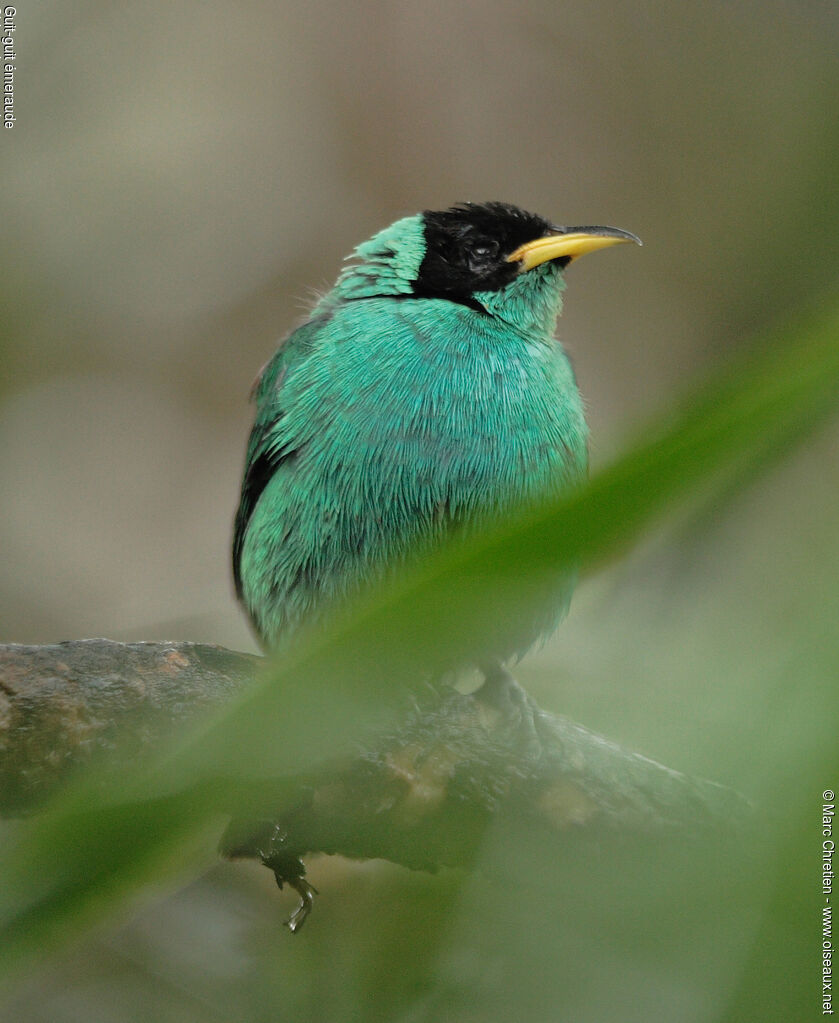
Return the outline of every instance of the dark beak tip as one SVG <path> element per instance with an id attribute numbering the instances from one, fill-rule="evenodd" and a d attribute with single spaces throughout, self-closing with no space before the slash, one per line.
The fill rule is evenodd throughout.
<path id="1" fill-rule="evenodd" d="M 638 236 L 631 232 L 612 227 L 599 225 L 595 226 L 593 225 L 575 226 L 571 227 L 554 225 L 553 230 L 558 234 L 584 233 L 624 239 L 643 247 L 643 242 Z"/>
<path id="2" fill-rule="evenodd" d="M 631 232 L 615 228 L 602 228 L 600 232 L 594 231 L 592 233 L 600 233 L 606 236 L 618 238 L 628 241 L 643 247 L 643 242 L 638 236 Z"/>

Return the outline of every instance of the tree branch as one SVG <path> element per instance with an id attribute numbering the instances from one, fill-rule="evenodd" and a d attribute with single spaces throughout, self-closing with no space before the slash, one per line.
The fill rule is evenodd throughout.
<path id="1" fill-rule="evenodd" d="M 546 840 L 561 848 L 614 835 L 659 839 L 664 835 L 735 834 L 752 813 L 749 804 L 739 794 L 709 781 L 689 777 L 621 747 L 563 717 L 545 713 L 505 673 L 498 673 L 476 694 L 464 695 L 448 687 L 424 692 L 396 730 L 377 739 L 347 762 L 330 764 L 302 779 L 282 779 L 282 812 L 272 816 L 271 787 L 255 782 L 249 800 L 219 784 L 219 810 L 238 812 L 221 843 L 225 855 L 257 857 L 310 899 L 298 857 L 309 852 L 339 853 L 356 858 L 385 858 L 420 870 L 471 864 L 489 825 L 515 829 L 524 842 Z M 119 643 L 97 638 L 45 646 L 0 645 L 0 815 L 31 813 L 68 776 L 98 756 L 117 764 L 131 763 L 158 750 L 163 741 L 248 684 L 262 659 L 217 647 L 187 643 Z"/>
<path id="2" fill-rule="evenodd" d="M 32 812 L 69 776 L 97 756 L 107 756 L 122 763 L 155 752 L 166 735 L 187 727 L 201 712 L 219 704 L 249 682 L 261 659 L 214 646 L 175 642 L 123 644 L 99 638 L 40 646 L 0 645 L 0 815 L 11 816 Z"/>

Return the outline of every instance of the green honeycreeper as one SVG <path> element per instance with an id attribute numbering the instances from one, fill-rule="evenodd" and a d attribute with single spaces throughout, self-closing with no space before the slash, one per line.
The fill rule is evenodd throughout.
<path id="1" fill-rule="evenodd" d="M 256 418 L 249 442 L 232 549 L 237 593 L 268 650 L 388 570 L 460 528 L 478 527 L 508 508 L 574 487 L 587 472 L 587 433 L 583 404 L 567 355 L 554 336 L 567 264 L 583 253 L 638 238 L 610 227 L 560 227 L 511 205 L 493 202 L 426 211 L 397 221 L 357 248 L 332 289 L 315 304 L 308 320 L 284 341 L 255 383 Z M 543 610 L 502 624 L 486 663 L 499 665 L 553 630 L 567 608 L 573 580 L 558 580 Z"/>

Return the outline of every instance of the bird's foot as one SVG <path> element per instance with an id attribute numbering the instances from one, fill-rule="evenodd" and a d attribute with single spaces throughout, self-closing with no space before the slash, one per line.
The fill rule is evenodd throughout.
<path id="1" fill-rule="evenodd" d="M 542 744 L 539 734 L 538 709 L 528 694 L 504 666 L 498 662 L 482 666 L 485 681 L 473 694 L 475 698 L 500 716 L 500 722 L 494 726 L 507 732 L 514 744 L 526 759 L 538 759 L 542 752 Z"/>
<path id="2" fill-rule="evenodd" d="M 306 869 L 299 856 L 287 847 L 287 833 L 276 821 L 266 820 L 246 822 L 238 819 L 231 822 L 221 842 L 221 852 L 230 858 L 245 857 L 256 859 L 273 871 L 277 885 L 281 891 L 286 884 L 295 890 L 300 897 L 300 903 L 284 923 L 294 933 L 300 930 L 311 912 L 317 890 L 305 878 Z"/>
<path id="3" fill-rule="evenodd" d="M 273 871 L 278 888 L 282 890 L 285 884 L 294 889 L 300 897 L 300 903 L 284 923 L 294 933 L 300 930 L 311 912 L 315 895 L 318 891 L 305 878 L 305 866 L 300 858 L 285 847 L 287 835 L 279 825 L 275 823 L 267 843 L 262 843 L 258 851 L 261 862 Z"/>
<path id="4" fill-rule="evenodd" d="M 284 923 L 292 933 L 296 933 L 304 924 L 312 909 L 315 895 L 319 892 L 304 877 L 295 877 L 297 878 L 286 879 L 286 883 L 296 891 L 300 897 L 300 903 Z M 280 889 L 283 883 L 275 870 L 275 876 Z"/>

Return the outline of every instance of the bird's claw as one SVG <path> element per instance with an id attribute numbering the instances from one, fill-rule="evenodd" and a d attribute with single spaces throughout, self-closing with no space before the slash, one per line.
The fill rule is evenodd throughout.
<path id="1" fill-rule="evenodd" d="M 318 894 L 317 889 L 302 877 L 292 878 L 286 881 L 300 896 L 300 903 L 284 923 L 293 934 L 300 930 L 311 912 L 315 894 Z M 277 876 L 278 887 L 282 888 L 284 882 Z"/>
<path id="2" fill-rule="evenodd" d="M 231 857 L 254 857 L 273 872 L 278 887 L 281 891 L 286 884 L 298 893 L 301 901 L 284 924 L 295 934 L 303 925 L 311 912 L 317 890 L 305 878 L 305 867 L 299 856 L 289 848 L 287 830 L 279 823 L 270 819 L 253 821 L 233 819 L 220 843 L 224 855 Z"/>
<path id="3" fill-rule="evenodd" d="M 260 850 L 260 857 L 264 865 L 273 871 L 278 888 L 282 890 L 286 883 L 300 895 L 300 903 L 284 923 L 294 934 L 301 928 L 310 914 L 317 891 L 305 878 L 305 867 L 301 859 L 285 847 L 286 832 L 276 823 L 271 832 L 268 845 Z"/>

